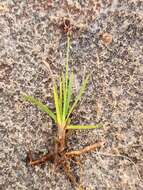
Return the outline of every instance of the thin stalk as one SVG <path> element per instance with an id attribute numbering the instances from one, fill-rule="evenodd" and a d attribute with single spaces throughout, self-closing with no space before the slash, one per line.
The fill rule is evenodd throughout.
<path id="1" fill-rule="evenodd" d="M 69 60 L 70 46 L 70 38 L 67 34 L 67 44 L 66 57 L 66 88 L 68 84 L 68 77 L 69 79 L 68 74 L 69 64 Z"/>
<path id="2" fill-rule="evenodd" d="M 67 34 L 67 42 L 66 57 L 66 64 L 65 79 L 65 84 L 62 85 L 65 85 L 64 90 L 64 100 L 63 104 L 64 102 L 63 106 L 63 110 L 62 121 L 65 121 L 66 116 L 67 104 L 68 89 L 69 77 L 69 72 L 68 74 L 69 68 L 69 59 L 70 45 L 70 38 Z M 64 84 L 64 81 L 63 82 Z"/>
<path id="3" fill-rule="evenodd" d="M 65 139 L 66 131 L 64 126 L 60 126 L 59 124 L 58 129 L 58 137 L 57 135 L 58 140 L 58 144 L 59 144 L 57 149 L 59 149 L 56 151 L 61 152 L 65 149 Z"/>

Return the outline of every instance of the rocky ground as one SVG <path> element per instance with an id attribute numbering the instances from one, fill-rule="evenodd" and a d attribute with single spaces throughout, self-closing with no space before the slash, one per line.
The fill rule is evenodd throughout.
<path id="1" fill-rule="evenodd" d="M 68 146 L 72 149 L 78 149 L 101 140 L 105 140 L 105 145 L 95 152 L 82 156 L 82 166 L 75 171 L 81 178 L 80 183 L 87 190 L 143 190 L 143 60 L 143 0 L 97 0 L 54 0 L 1 0 L 0 3 L 0 113 L 0 150 L 0 189 L 5 190 L 73 190 L 73 188 L 65 175 L 62 171 L 55 171 L 52 165 L 48 163 L 43 167 L 37 166 L 33 168 L 28 167 L 25 162 L 27 153 L 29 149 L 38 154 L 43 154 L 51 150 L 53 129 L 51 119 L 35 107 L 22 100 L 19 92 L 24 92 L 38 98 L 52 107 L 51 78 L 42 60 L 46 60 L 50 65 L 56 77 L 62 72 L 64 65 L 66 39 L 60 26 L 64 19 L 68 18 L 71 23 L 73 32 L 71 43 L 71 54 L 70 67 L 72 67 L 75 73 L 75 90 L 78 90 L 81 79 L 85 73 L 91 73 L 91 78 L 86 93 L 80 105 L 77 110 L 73 115 L 73 123 L 90 124 L 101 122 L 104 127 L 99 129 L 73 132 L 68 139 Z"/>

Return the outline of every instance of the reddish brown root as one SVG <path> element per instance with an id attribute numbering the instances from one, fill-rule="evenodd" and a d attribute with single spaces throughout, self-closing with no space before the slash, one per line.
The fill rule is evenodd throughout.
<path id="1" fill-rule="evenodd" d="M 53 161 L 55 156 L 53 155 L 55 154 L 49 154 L 45 155 L 38 159 L 34 160 L 33 161 L 31 152 L 29 152 L 27 158 L 28 156 L 27 161 L 28 159 L 28 164 L 32 166 L 39 165 L 45 163 L 47 161 Z"/>
<path id="2" fill-rule="evenodd" d="M 67 161 L 67 163 L 66 161 L 63 165 L 63 169 L 66 175 L 71 182 L 74 187 L 77 187 L 78 186 L 76 178 L 71 170 L 70 164 L 71 163 Z"/>
<path id="3" fill-rule="evenodd" d="M 82 154 L 86 154 L 84 153 L 90 152 L 96 150 L 96 149 L 101 147 L 104 143 L 105 142 L 100 142 L 96 143 L 92 145 L 87 146 L 84 148 L 79 150 L 67 152 L 65 154 L 64 151 L 61 155 L 61 152 L 59 156 L 57 153 L 51 154 L 47 154 L 38 159 L 34 160 L 32 159 L 32 155 L 30 151 L 28 154 L 28 164 L 34 166 L 34 165 L 38 165 L 43 163 L 47 161 L 55 161 L 57 162 L 53 162 L 57 165 L 61 165 L 60 163 L 66 162 L 68 158 L 72 157 L 76 157 L 81 155 Z M 54 159 L 56 158 L 58 157 L 58 159 Z"/>
<path id="4" fill-rule="evenodd" d="M 65 153 L 66 157 L 73 157 L 80 156 L 82 154 L 96 150 L 96 149 L 101 147 L 104 143 L 105 142 L 99 142 L 97 143 L 96 143 L 92 145 L 87 146 L 84 148 L 76 151 L 72 151 Z"/>
<path id="5" fill-rule="evenodd" d="M 73 160 L 75 164 L 78 165 L 80 164 L 72 159 L 76 159 L 76 157 L 77 157 L 88 152 L 91 152 L 101 147 L 104 143 L 105 142 L 98 142 L 92 145 L 87 146 L 84 148 L 79 150 L 66 152 L 62 151 L 61 153 L 61 145 L 59 150 L 59 144 L 58 143 L 55 147 L 55 149 L 54 153 L 50 154 L 50 153 L 45 155 L 38 159 L 34 160 L 32 159 L 32 155 L 30 151 L 29 150 L 28 157 L 28 163 L 31 167 L 32 166 L 43 164 L 47 161 L 53 162 L 55 166 L 55 168 L 62 168 L 64 170 L 65 174 L 69 179 L 74 187 L 77 187 L 78 185 L 78 183 L 75 176 L 74 175 L 71 169 L 71 167 L 70 165 L 72 160 Z"/>

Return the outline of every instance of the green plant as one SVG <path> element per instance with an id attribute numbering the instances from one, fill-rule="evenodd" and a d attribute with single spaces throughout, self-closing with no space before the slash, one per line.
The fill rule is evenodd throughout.
<path id="1" fill-rule="evenodd" d="M 89 79 L 89 75 L 84 78 L 81 85 L 79 92 L 74 101 L 72 100 L 73 92 L 73 84 L 74 76 L 73 72 L 69 73 L 69 60 L 70 42 L 70 38 L 68 34 L 67 36 L 67 41 L 66 60 L 66 64 L 65 73 L 60 76 L 58 80 L 59 82 L 59 86 L 58 86 L 50 68 L 46 61 L 45 63 L 48 68 L 51 74 L 53 85 L 53 93 L 55 109 L 55 112 L 51 111 L 49 107 L 45 105 L 40 101 L 36 99 L 31 96 L 24 94 L 22 94 L 22 97 L 27 101 L 31 103 L 39 108 L 44 112 L 45 112 L 53 119 L 56 124 L 57 128 L 57 134 L 55 146 L 53 154 L 48 154 L 37 160 L 32 160 L 32 157 L 30 153 L 29 156 L 29 163 L 30 165 L 34 165 L 42 163 L 46 161 L 47 160 L 54 160 L 55 163 L 60 165 L 62 164 L 63 168 L 65 168 L 66 174 L 70 173 L 67 169 L 65 160 L 75 156 L 79 156 L 81 154 L 86 152 L 91 151 L 101 146 L 102 143 L 98 143 L 89 146 L 77 151 L 66 152 L 65 149 L 66 145 L 65 141 L 66 137 L 66 130 L 85 129 L 93 129 L 101 126 L 100 124 L 92 126 L 90 125 L 83 126 L 79 125 L 72 125 L 71 122 L 71 114 L 74 110 L 81 99 L 82 96 L 85 91 L 85 89 Z M 76 183 L 74 179 L 71 176 L 73 175 L 68 175 L 72 182 Z M 75 102 L 72 105 L 71 102 Z"/>

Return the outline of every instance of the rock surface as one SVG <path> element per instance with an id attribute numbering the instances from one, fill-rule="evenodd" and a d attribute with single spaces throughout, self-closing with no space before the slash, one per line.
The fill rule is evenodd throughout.
<path id="1" fill-rule="evenodd" d="M 68 138 L 68 146 L 72 149 L 77 149 L 93 143 L 99 140 L 105 140 L 105 145 L 97 152 L 93 152 L 82 157 L 82 169 L 78 173 L 81 177 L 81 183 L 85 189 L 96 190 L 104 190 L 108 189 L 117 190 L 142 190 L 143 188 L 143 169 L 143 0 L 110 0 L 106 1 L 100 0 L 98 2 L 94 0 L 64 0 L 66 1 L 38 0 L 5 0 L 0 1 L 0 117 L 0 157 L 0 189 L 5 190 L 72 190 L 73 188 L 63 172 L 54 170 L 52 165 L 48 163 L 43 167 L 36 166 L 35 168 L 27 167 L 25 161 L 27 152 L 30 148 L 33 152 L 43 154 L 51 150 L 52 136 L 53 132 L 51 119 L 43 113 L 33 106 L 21 99 L 20 92 L 24 92 L 40 99 L 52 107 L 51 78 L 42 60 L 47 60 L 51 67 L 55 76 L 57 76 L 62 72 L 64 65 L 66 39 L 60 28 L 60 24 L 64 18 L 69 18 L 74 29 L 71 44 L 71 54 L 70 67 L 72 67 L 76 75 L 75 84 L 77 91 L 82 77 L 86 73 L 91 73 L 91 78 L 85 95 L 80 105 L 77 110 L 73 115 L 73 122 L 77 123 L 86 124 L 103 123 L 104 128 L 86 131 L 76 131 Z M 117 157 L 113 155 L 122 155 L 125 157 Z M 128 158 L 134 162 L 129 161 Z"/>

